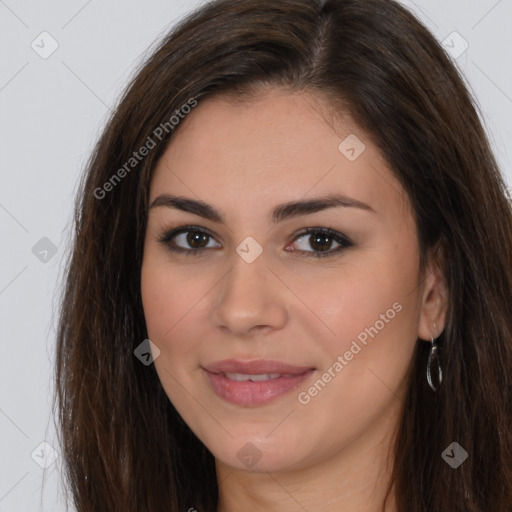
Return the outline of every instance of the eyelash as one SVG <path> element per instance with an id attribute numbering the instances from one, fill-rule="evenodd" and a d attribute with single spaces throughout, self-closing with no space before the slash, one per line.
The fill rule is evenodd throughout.
<path id="1" fill-rule="evenodd" d="M 303 251 L 311 254 L 306 254 L 305 257 L 321 258 L 333 256 L 341 251 L 354 245 L 348 237 L 338 232 L 328 228 L 307 228 L 295 235 L 294 241 L 306 235 L 317 234 L 324 234 L 341 245 L 334 250 L 325 252 Z M 177 235 L 189 232 L 196 232 L 204 234 L 211 238 L 215 238 L 209 232 L 197 226 L 186 225 L 173 229 L 166 232 L 162 235 L 158 237 L 158 242 L 164 244 L 171 251 L 175 253 L 182 253 L 187 256 L 196 256 L 201 254 L 210 248 L 190 249 L 185 249 L 170 242 Z M 296 253 L 301 251 L 292 251 Z"/>

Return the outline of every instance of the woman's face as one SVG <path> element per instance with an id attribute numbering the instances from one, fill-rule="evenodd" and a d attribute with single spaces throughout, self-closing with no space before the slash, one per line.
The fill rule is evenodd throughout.
<path id="1" fill-rule="evenodd" d="M 142 270 L 142 297 L 149 338 L 160 349 L 154 365 L 167 395 L 183 419 L 220 462 L 235 468 L 268 471 L 299 469 L 324 461 L 345 450 L 383 439 L 391 430 L 401 405 L 408 368 L 418 337 L 428 340 L 441 332 L 444 319 L 438 305 L 436 271 L 420 274 L 418 242 L 412 212 L 405 193 L 368 135 L 351 121 L 328 123 L 324 114 L 329 108 L 314 96 L 276 91 L 262 93 L 243 105 L 220 99 L 205 99 L 184 119 L 157 166 L 150 186 L 150 206 Z M 169 236 L 169 231 L 189 225 L 188 231 Z"/>

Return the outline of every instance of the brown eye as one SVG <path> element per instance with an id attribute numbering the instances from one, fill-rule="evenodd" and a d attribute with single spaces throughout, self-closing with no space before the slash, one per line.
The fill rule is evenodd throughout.
<path id="1" fill-rule="evenodd" d="M 332 244 L 333 239 L 327 235 L 322 233 L 320 234 L 310 235 L 310 245 L 315 249 L 320 251 L 324 251 L 329 249 Z"/>
<path id="2" fill-rule="evenodd" d="M 204 248 L 207 243 L 208 235 L 202 232 L 196 231 L 188 231 L 186 238 L 186 243 L 190 245 L 191 247 L 196 248 Z"/>
<path id="3" fill-rule="evenodd" d="M 158 241 L 164 244 L 171 251 L 177 253 L 184 253 L 188 255 L 198 254 L 208 249 L 207 247 L 209 240 L 214 238 L 209 233 L 202 229 L 194 226 L 184 226 L 169 231 L 160 237 L 159 237 Z"/>
<path id="4" fill-rule="evenodd" d="M 307 240 L 302 249 L 299 249 L 300 252 L 309 253 L 304 255 L 308 257 L 326 257 L 338 253 L 344 249 L 354 245 L 345 235 L 327 228 L 308 228 L 296 237 L 296 240 L 304 239 Z M 339 245 L 333 250 L 329 250 L 334 242 Z M 308 246 L 314 250 L 312 251 L 306 250 Z"/>

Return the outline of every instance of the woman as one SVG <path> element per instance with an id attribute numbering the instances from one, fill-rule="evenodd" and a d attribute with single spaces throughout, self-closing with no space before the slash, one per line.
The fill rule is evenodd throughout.
<path id="1" fill-rule="evenodd" d="M 56 367 L 58 412 L 68 480 L 77 511 L 135 511 L 332 510 L 403 512 L 510 511 L 512 504 L 511 380 L 512 354 L 512 214 L 510 201 L 473 103 L 455 67 L 429 32 L 405 9 L 391 0 L 218 0 L 200 8 L 171 32 L 131 82 L 91 157 L 77 203 L 74 247 L 69 263 L 59 329 Z"/>

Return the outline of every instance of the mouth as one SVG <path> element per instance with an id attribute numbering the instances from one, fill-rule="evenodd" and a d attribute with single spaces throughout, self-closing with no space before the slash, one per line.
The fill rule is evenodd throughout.
<path id="1" fill-rule="evenodd" d="M 202 367 L 214 392 L 225 401 L 244 407 L 253 407 L 266 404 L 290 392 L 304 382 L 315 372 L 314 368 L 302 366 L 294 366 L 277 361 L 264 360 L 247 362 L 232 360 L 226 360 Z"/>

